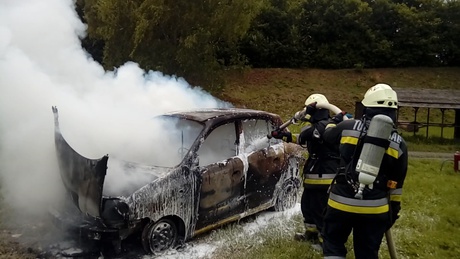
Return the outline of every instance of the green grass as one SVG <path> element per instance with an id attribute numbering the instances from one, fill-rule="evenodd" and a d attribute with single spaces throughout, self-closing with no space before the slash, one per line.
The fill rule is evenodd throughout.
<path id="1" fill-rule="evenodd" d="M 218 231 L 213 232 L 209 238 L 214 239 L 221 240 L 222 245 L 211 257 L 215 259 L 242 258 L 265 258 L 269 259 L 286 258 L 321 258 L 322 254 L 301 242 L 297 242 L 293 240 L 293 234 L 297 231 L 302 231 L 302 218 L 300 214 L 296 214 L 291 217 L 278 217 L 267 225 L 261 226 L 261 229 L 258 229 L 256 234 L 244 234 L 244 226 L 240 224 L 232 224 Z"/>
<path id="2" fill-rule="evenodd" d="M 460 89 L 460 68 L 453 68 L 411 68 L 389 69 L 365 69 L 361 72 L 357 72 L 353 69 L 333 70 L 309 69 L 250 69 L 240 73 L 230 71 L 226 79 L 226 83 L 221 93 L 216 94 L 217 97 L 230 102 L 239 107 L 243 107 L 266 110 L 280 114 L 284 120 L 291 116 L 301 107 L 308 96 L 313 93 L 324 93 L 330 102 L 347 111 L 354 113 L 355 103 L 361 100 L 366 90 L 371 86 L 377 83 L 387 83 L 394 87 L 409 88 L 454 89 Z M 422 109 L 418 115 L 417 121 L 424 118 Z M 451 118 L 450 110 L 446 110 L 446 116 Z M 438 111 L 432 109 L 430 114 L 434 114 Z M 409 114 L 406 119 L 414 119 Z M 409 108 L 405 113 L 412 114 Z"/>
<path id="3" fill-rule="evenodd" d="M 460 253 L 460 200 L 458 195 L 460 191 L 460 173 L 453 171 L 452 163 L 444 166 L 442 171 L 440 171 L 442 160 L 428 159 L 410 159 L 408 171 L 403 194 L 401 217 L 392 229 L 393 237 L 399 258 L 457 258 Z M 256 235 L 241 235 L 243 227 L 237 224 L 233 224 L 224 229 L 215 232 L 213 237 L 222 240 L 224 245 L 211 257 L 219 259 L 262 258 L 322 258 L 321 254 L 310 247 L 308 243 L 293 241 L 293 232 L 301 230 L 302 220 L 301 215 L 296 215 L 281 224 L 277 222 L 262 230 Z M 384 237 L 379 254 L 380 258 L 390 258 Z M 352 251 L 351 236 L 347 244 L 348 250 Z M 353 258 L 352 252 L 348 253 L 347 258 Z"/>
<path id="4" fill-rule="evenodd" d="M 405 134 L 403 135 L 410 136 L 417 136 L 426 138 L 427 134 L 429 136 L 427 137 L 441 138 L 441 137 L 447 140 L 450 140 L 454 138 L 454 128 L 450 127 L 440 128 L 442 127 L 435 126 L 431 126 L 429 127 L 424 127 L 420 128 L 417 132 L 405 132 Z"/>
<path id="5" fill-rule="evenodd" d="M 407 143 L 409 152 L 410 151 L 438 152 L 453 153 L 460 150 L 460 140 L 448 139 L 437 137 L 432 137 L 426 138 L 425 136 L 417 135 L 413 136 L 412 133 L 402 133 L 403 136 Z"/>
<path id="6" fill-rule="evenodd" d="M 264 110 L 279 114 L 284 121 L 290 119 L 294 113 L 302 108 L 305 100 L 311 93 L 321 93 L 327 96 L 330 103 L 334 104 L 343 110 L 355 113 L 355 104 L 360 101 L 368 88 L 374 84 L 382 82 L 387 83 L 394 87 L 409 88 L 454 89 L 460 89 L 460 67 L 453 68 L 411 68 L 389 69 L 365 69 L 358 72 L 352 69 L 336 70 L 306 69 L 249 69 L 241 73 L 230 71 L 226 79 L 226 83 L 221 93 L 214 94 L 219 98 L 232 103 L 237 107 L 241 107 Z M 445 143 L 435 138 L 441 134 L 439 128 L 429 127 L 429 137 L 435 137 L 428 141 L 417 140 L 409 145 L 411 151 L 453 152 L 460 147 L 459 143 Z M 400 120 L 414 121 L 414 112 L 412 108 L 402 108 L 400 112 Z M 441 109 L 430 109 L 430 123 L 441 123 Z M 445 110 L 444 123 L 454 123 L 454 110 Z M 417 114 L 417 122 L 425 123 L 427 110 L 421 108 Z M 444 128 L 443 137 L 448 139 L 453 137 L 453 128 Z M 289 127 L 292 132 L 299 132 L 300 128 L 294 125 Z M 421 128 L 417 134 L 424 136 L 426 132 L 425 128 Z M 411 136 L 411 132 L 405 132 L 405 136 Z"/>
<path id="7" fill-rule="evenodd" d="M 400 254 L 408 258 L 456 258 L 460 253 L 460 201 L 458 196 L 460 189 L 460 173 L 454 172 L 452 162 L 444 166 L 442 171 L 440 171 L 440 160 L 411 160 L 409 164 L 409 171 L 405 185 L 403 196 L 403 215 L 396 226 L 394 236 L 398 243 Z"/>

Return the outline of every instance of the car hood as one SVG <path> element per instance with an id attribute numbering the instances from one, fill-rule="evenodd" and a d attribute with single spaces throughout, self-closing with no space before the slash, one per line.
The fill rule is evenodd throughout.
<path id="1" fill-rule="evenodd" d="M 89 159 L 82 156 L 70 147 L 70 146 L 62 136 L 59 125 L 57 108 L 53 107 L 55 130 L 55 142 L 56 152 L 61 178 L 66 189 L 69 193 L 74 203 L 83 213 L 98 217 L 100 216 L 103 185 L 107 169 L 108 155 L 98 159 Z"/>
<path id="2" fill-rule="evenodd" d="M 111 159 L 112 162 L 108 162 L 108 154 L 98 159 L 92 159 L 84 157 L 74 150 L 67 142 L 62 135 L 59 126 L 58 111 L 56 107 L 53 107 L 55 130 L 55 145 L 60 174 L 62 181 L 72 200 L 75 205 L 82 213 L 97 217 L 101 217 L 102 201 L 103 195 L 114 196 L 128 196 L 143 186 L 159 178 L 164 176 L 174 169 L 161 167 L 149 166 L 128 162 L 117 159 Z M 108 165 L 110 169 L 110 175 L 106 177 Z"/>

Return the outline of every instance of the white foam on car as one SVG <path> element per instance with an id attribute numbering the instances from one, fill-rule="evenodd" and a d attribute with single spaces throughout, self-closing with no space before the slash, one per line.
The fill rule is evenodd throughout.
<path id="1" fill-rule="evenodd" d="M 251 239 L 259 244 L 264 242 L 262 235 L 260 233 L 270 228 L 274 231 L 288 235 L 292 235 L 295 231 L 294 223 L 292 225 L 292 217 L 300 213 L 300 204 L 298 203 L 292 208 L 282 212 L 266 211 L 262 212 L 256 215 L 255 220 L 245 223 L 240 223 L 242 227 L 243 231 L 236 236 L 232 236 L 231 238 L 225 237 L 227 235 L 220 235 L 217 233 L 213 235 L 208 235 L 200 239 L 191 240 L 187 243 L 185 248 L 180 251 L 174 250 L 167 251 L 166 253 L 161 255 L 161 258 L 168 259 L 196 259 L 213 258 L 213 254 L 219 252 L 219 249 L 226 245 L 233 244 L 242 238 Z M 145 255 L 142 259 L 158 258 L 158 257 Z M 215 232 L 221 232 L 225 233 L 225 228 L 215 230 Z"/>

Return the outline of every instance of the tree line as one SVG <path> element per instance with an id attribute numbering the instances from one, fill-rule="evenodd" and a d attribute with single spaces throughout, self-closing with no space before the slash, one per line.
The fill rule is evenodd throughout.
<path id="1" fill-rule="evenodd" d="M 245 67 L 316 68 L 333 69 L 425 66 L 429 67 L 450 66 L 460 66 L 460 1 L 456 0 L 245 0 L 127 0 L 120 1 L 105 0 L 76 0 L 77 12 L 88 27 L 88 36 L 82 40 L 82 44 L 88 52 L 108 70 L 121 65 L 127 61 L 134 61 L 144 68 L 184 77 L 189 81 L 208 85 L 218 82 L 220 72 L 224 69 Z"/>

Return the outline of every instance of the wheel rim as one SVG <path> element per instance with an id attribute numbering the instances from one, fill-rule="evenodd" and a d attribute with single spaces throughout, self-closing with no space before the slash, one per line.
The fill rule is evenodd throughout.
<path id="1" fill-rule="evenodd" d="M 149 246 L 152 253 L 156 253 L 164 251 L 172 247 L 177 239 L 177 230 L 175 226 L 171 221 L 167 220 L 162 220 L 152 226 L 149 235 Z"/>
<path id="2" fill-rule="evenodd" d="M 293 185 L 292 183 L 288 183 L 283 189 L 278 197 L 276 209 L 280 211 L 286 210 L 292 208 L 295 204 L 297 200 L 296 189 Z"/>
<path id="3" fill-rule="evenodd" d="M 289 185 L 286 189 L 284 193 L 284 199 L 286 202 L 282 205 L 284 205 L 284 209 L 288 209 L 294 206 L 296 202 L 297 198 L 297 197 L 295 194 L 295 188 L 291 185 Z"/>

